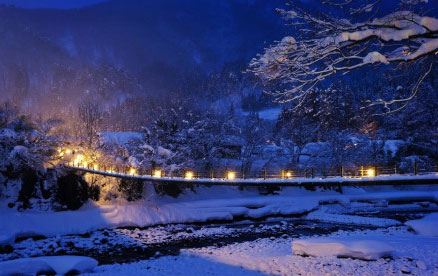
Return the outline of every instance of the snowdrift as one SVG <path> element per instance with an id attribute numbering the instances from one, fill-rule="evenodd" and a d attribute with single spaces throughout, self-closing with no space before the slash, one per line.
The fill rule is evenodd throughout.
<path id="1" fill-rule="evenodd" d="M 0 275 L 4 276 L 15 275 L 35 275 L 48 274 L 65 275 L 67 274 L 72 275 L 87 272 L 91 272 L 99 263 L 94 259 L 89 257 L 75 256 L 52 256 L 50 257 L 40 257 L 16 259 L 10 261 L 0 262 Z"/>
<path id="2" fill-rule="evenodd" d="M 348 257 L 367 260 L 376 260 L 383 257 L 390 257 L 394 252 L 394 248 L 385 243 L 374 240 L 366 240 L 348 241 L 337 239 L 309 239 L 305 240 L 297 240 L 292 242 L 292 250 L 295 255 L 306 255 L 318 257 L 326 257 L 330 256 L 343 257 Z"/>
<path id="3" fill-rule="evenodd" d="M 438 237 L 438 213 L 434 213 L 428 215 L 421 219 L 417 220 L 411 220 L 404 223 L 414 229 L 416 233 L 427 236 Z"/>

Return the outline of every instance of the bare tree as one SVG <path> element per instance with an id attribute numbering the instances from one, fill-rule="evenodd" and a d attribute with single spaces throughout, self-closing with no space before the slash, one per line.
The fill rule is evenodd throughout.
<path id="1" fill-rule="evenodd" d="M 350 9 L 351 20 L 344 18 L 337 18 L 326 14 L 316 15 L 295 7 L 290 10 L 278 10 L 288 23 L 297 29 L 301 37 L 297 38 L 288 36 L 266 49 L 265 53 L 252 60 L 249 70 L 257 75 L 267 84 L 275 84 L 275 91 L 270 91 L 279 102 L 295 102 L 300 106 L 308 93 L 320 82 L 337 74 L 345 74 L 353 70 L 372 65 L 379 66 L 397 67 L 406 72 L 405 65 L 412 66 L 417 65 L 422 68 L 423 72 L 413 87 L 409 96 L 398 99 L 385 100 L 381 99 L 375 100 L 372 105 L 383 105 L 385 112 L 391 112 L 399 109 L 415 96 L 422 81 L 431 71 L 433 65 L 437 62 L 438 46 L 438 17 L 432 17 L 418 14 L 425 1 L 405 0 L 400 0 L 400 4 L 391 12 L 385 16 L 377 17 L 373 11 L 381 0 L 358 1 L 352 0 L 320 0 L 321 4 L 328 4 L 343 8 L 353 5 Z M 351 23 L 363 18 L 365 13 L 370 14 L 369 19 L 362 22 Z"/>
<path id="2" fill-rule="evenodd" d="M 94 142 L 98 135 L 99 124 L 103 116 L 103 110 L 99 101 L 95 98 L 86 98 L 79 103 L 78 108 L 78 112 L 79 118 L 87 140 L 88 146 L 91 148 Z"/>

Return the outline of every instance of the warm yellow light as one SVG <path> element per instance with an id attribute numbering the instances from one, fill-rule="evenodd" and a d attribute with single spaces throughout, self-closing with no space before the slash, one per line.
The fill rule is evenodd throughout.
<path id="1" fill-rule="evenodd" d="M 87 162 L 83 162 L 83 167 L 86 168 L 87 168 L 88 163 Z"/>
<path id="2" fill-rule="evenodd" d="M 94 170 L 98 170 L 99 168 L 98 164 L 94 164 L 94 167 L 93 165 Z"/>
<path id="3" fill-rule="evenodd" d="M 158 178 L 162 177 L 162 171 L 160 170 L 154 170 L 153 175 L 153 177 L 157 177 Z"/>
<path id="4" fill-rule="evenodd" d="M 74 166 L 79 166 L 80 163 L 82 163 L 84 158 L 83 155 L 77 155 L 73 163 L 74 163 Z"/>
<path id="5" fill-rule="evenodd" d="M 193 179 L 194 175 L 192 171 L 187 171 L 185 174 L 185 179 Z"/>
<path id="6" fill-rule="evenodd" d="M 67 153 L 65 154 L 71 154 L 73 152 L 69 149 L 68 148 L 65 152 Z"/>
<path id="7" fill-rule="evenodd" d="M 227 173 L 227 178 L 230 180 L 234 180 L 236 177 L 236 173 L 231 171 Z"/>
<path id="8" fill-rule="evenodd" d="M 57 149 L 58 153 L 61 153 L 62 151 L 62 150 L 59 146 Z"/>
<path id="9" fill-rule="evenodd" d="M 129 172 L 130 175 L 135 175 L 136 173 L 136 169 L 135 168 L 131 168 Z"/>
<path id="10" fill-rule="evenodd" d="M 373 169 L 368 169 L 367 172 L 367 176 L 370 177 L 374 177 L 375 175 L 375 170 Z"/>
<path id="11" fill-rule="evenodd" d="M 63 157 L 64 156 L 64 152 L 60 152 L 59 155 L 61 157 Z"/>
<path id="12" fill-rule="evenodd" d="M 292 172 L 291 171 L 287 171 L 286 173 L 286 177 L 289 178 L 293 177 L 292 176 Z"/>

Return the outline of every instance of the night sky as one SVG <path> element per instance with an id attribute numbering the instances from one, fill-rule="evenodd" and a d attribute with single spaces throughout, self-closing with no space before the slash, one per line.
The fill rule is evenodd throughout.
<path id="1" fill-rule="evenodd" d="M 0 0 L 0 3 L 11 4 L 20 7 L 32 9 L 44 8 L 67 9 L 78 8 L 86 6 L 95 4 L 100 2 L 104 2 L 106 0 Z"/>

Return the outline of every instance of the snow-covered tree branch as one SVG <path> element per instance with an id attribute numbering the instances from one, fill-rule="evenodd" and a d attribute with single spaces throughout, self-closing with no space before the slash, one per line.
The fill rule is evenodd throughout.
<path id="1" fill-rule="evenodd" d="M 263 80 L 267 84 L 275 85 L 271 92 L 279 102 L 301 101 L 315 86 L 324 80 L 339 74 L 343 75 L 353 70 L 368 66 L 387 66 L 393 68 L 401 64 L 405 65 L 424 64 L 424 73 L 419 80 L 423 79 L 437 60 L 438 48 L 438 17 L 422 15 L 415 8 L 419 1 L 400 1 L 401 5 L 396 10 L 384 16 L 373 16 L 369 19 L 362 22 L 354 22 L 354 18 L 363 18 L 355 15 L 352 20 L 330 16 L 326 14 L 317 16 L 296 7 L 289 10 L 279 10 L 279 12 L 291 26 L 296 27 L 299 38 L 288 36 L 266 49 L 264 53 L 251 61 L 250 70 Z M 350 9 L 350 14 L 369 13 L 381 1 L 367 1 L 367 6 L 361 0 L 360 7 Z M 355 1 L 340 1 L 336 2 L 323 0 L 320 2 L 335 5 L 348 5 Z M 377 102 L 387 107 L 400 101 L 387 101 L 381 100 Z M 411 95 L 405 101 L 415 96 L 419 85 L 415 85 Z"/>

